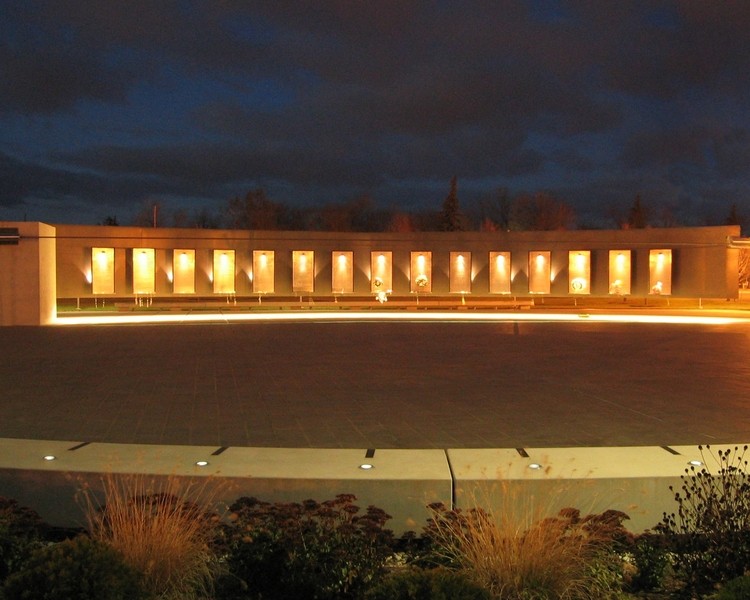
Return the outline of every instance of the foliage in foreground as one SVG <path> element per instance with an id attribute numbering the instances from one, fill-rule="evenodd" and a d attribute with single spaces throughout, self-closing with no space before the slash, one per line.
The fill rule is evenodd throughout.
<path id="1" fill-rule="evenodd" d="M 38 543 L 44 533 L 45 525 L 39 514 L 29 508 L 20 506 L 16 500 L 0 497 L 0 586 L 9 575 L 20 567 Z"/>
<path id="2" fill-rule="evenodd" d="M 83 535 L 73 539 L 36 549 L 18 571 L 8 577 L 2 590 L 4 600 L 39 600 L 62 599 L 91 600 L 138 600 L 148 598 L 142 587 L 139 572 L 125 564 L 121 555 L 105 544 L 94 541 Z"/>
<path id="3" fill-rule="evenodd" d="M 339 495 L 334 499 L 320 503 L 310 500 L 300 503 L 266 503 L 253 498 L 242 498 L 230 507 L 233 526 L 230 530 L 228 565 L 231 575 L 224 578 L 216 596 L 227 600 L 238 598 L 260 598 L 264 600 L 299 599 L 342 599 L 359 597 L 384 574 L 386 561 L 392 553 L 394 535 L 383 526 L 390 517 L 380 509 L 370 506 L 362 515 L 353 495 Z"/>
<path id="4" fill-rule="evenodd" d="M 389 575 L 367 592 L 365 596 L 365 600 L 490 600 L 491 596 L 488 591 L 473 582 L 464 574 L 439 568 L 430 570 L 425 570 L 414 568 L 407 568 Z"/>
<path id="5" fill-rule="evenodd" d="M 83 490 L 89 512 L 90 537 L 45 546 L 44 532 L 49 530 L 35 512 L 0 497 L 0 598 L 169 598 L 261 599 L 380 600 L 386 598 L 546 599 L 573 600 L 622 597 L 623 589 L 636 593 L 657 592 L 659 598 L 673 597 L 726 599 L 750 598 L 750 491 L 745 447 L 715 452 L 700 446 L 704 464 L 686 469 L 679 492 L 674 490 L 677 512 L 665 515 L 653 532 L 634 537 L 621 526 L 626 515 L 616 511 L 584 516 L 576 509 L 565 509 L 551 519 L 529 509 L 494 516 L 481 508 L 451 510 L 440 504 L 431 505 L 432 515 L 421 537 L 405 537 L 397 542 L 384 525 L 390 517 L 374 506 L 361 513 L 353 495 L 341 495 L 325 502 L 269 503 L 250 498 L 238 499 L 225 521 L 205 508 L 214 504 L 204 492 L 180 488 L 176 479 L 157 485 L 140 477 L 111 478 L 105 482 L 103 507 L 88 490 Z M 516 499 L 505 506 L 526 506 Z M 417 553 L 396 553 L 397 546 Z M 393 570 L 394 558 L 401 566 Z"/>
<path id="6" fill-rule="evenodd" d="M 620 560 L 614 552 L 617 543 L 623 543 L 628 536 L 621 522 L 628 517 L 624 513 L 613 511 L 582 517 L 577 509 L 565 509 L 553 518 L 519 520 L 506 516 L 495 517 L 481 508 L 449 510 L 440 503 L 430 507 L 434 513 L 424 533 L 431 540 L 427 561 L 462 571 L 497 599 L 573 599 L 598 599 L 616 596 L 621 588 Z"/>
<path id="7" fill-rule="evenodd" d="M 165 480 L 148 480 L 141 476 L 110 477 L 103 480 L 104 490 L 104 503 L 100 508 L 91 492 L 83 494 L 89 522 L 89 530 L 92 537 L 116 550 L 128 565 L 143 574 L 145 587 L 154 597 L 179 600 L 211 596 L 218 567 L 217 555 L 211 545 L 217 536 L 219 517 L 203 508 L 211 503 L 210 497 L 206 497 L 205 488 L 195 489 L 190 486 L 183 487 L 176 478 L 170 477 Z M 197 495 L 198 501 L 191 500 Z"/>
<path id="8" fill-rule="evenodd" d="M 745 457 L 748 447 L 720 450 L 713 454 L 710 446 L 700 447 L 703 465 L 699 468 L 691 465 L 681 477 L 681 491 L 676 491 L 670 486 L 678 506 L 676 513 L 664 514 L 663 521 L 655 528 L 663 535 L 668 546 L 676 557 L 675 569 L 684 586 L 683 596 L 701 595 L 712 591 L 718 584 L 729 581 L 744 574 L 750 567 L 750 477 L 748 473 L 748 462 Z M 709 462 L 715 465 L 713 473 Z"/>

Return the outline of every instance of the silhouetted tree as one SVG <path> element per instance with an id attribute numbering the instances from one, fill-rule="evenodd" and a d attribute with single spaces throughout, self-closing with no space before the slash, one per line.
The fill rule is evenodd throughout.
<path id="1" fill-rule="evenodd" d="M 283 211 L 283 206 L 270 200 L 261 187 L 248 191 L 244 198 L 232 198 L 229 202 L 226 209 L 226 218 L 229 228 L 234 229 L 263 230 L 274 230 L 279 229 L 280 218 Z"/>
<path id="2" fill-rule="evenodd" d="M 491 194 L 480 199 L 477 206 L 478 212 L 478 218 L 477 220 L 480 224 L 480 229 L 485 230 L 489 225 L 488 221 L 492 222 L 495 226 L 495 230 L 506 231 L 510 229 L 510 220 L 511 202 L 507 188 L 498 188 Z"/>
<path id="3" fill-rule="evenodd" d="M 496 232 L 499 230 L 498 225 L 491 219 L 486 216 L 482 222 L 481 222 L 479 227 L 479 231 L 484 232 Z"/>
<path id="4" fill-rule="evenodd" d="M 511 204 L 509 215 L 509 228 L 513 230 L 566 230 L 571 228 L 574 222 L 575 214 L 572 208 L 568 204 L 546 192 L 540 192 L 533 195 L 523 194 L 516 197 Z"/>
<path id="5" fill-rule="evenodd" d="M 392 216 L 387 226 L 386 230 L 389 232 L 407 233 L 416 231 L 413 220 L 410 214 L 401 212 L 395 212 Z"/>
<path id="6" fill-rule="evenodd" d="M 325 204 L 318 212 L 318 229 L 326 231 L 376 231 L 376 212 L 373 207 L 371 198 L 365 195 L 340 204 Z"/>
<path id="7" fill-rule="evenodd" d="M 729 213 L 725 221 L 725 225 L 739 225 L 743 231 L 744 229 L 744 223 L 745 219 L 739 214 L 739 211 L 736 203 L 732 203 Z"/>
<path id="8" fill-rule="evenodd" d="M 629 211 L 627 220 L 625 226 L 622 228 L 633 229 L 639 229 L 647 227 L 648 223 L 648 210 L 642 203 L 640 194 L 637 194 L 635 198 L 634 202 Z"/>
<path id="9" fill-rule="evenodd" d="M 157 227 L 161 225 L 161 221 L 164 217 L 162 207 L 160 202 L 151 200 L 144 200 L 140 209 L 133 218 L 132 225 L 139 227 Z"/>
<path id="10" fill-rule="evenodd" d="M 465 230 L 464 222 L 464 218 L 460 210 L 459 202 L 457 196 L 457 179 L 454 175 L 451 180 L 450 192 L 444 201 L 442 206 L 441 217 L 441 227 L 443 231 L 461 231 Z"/>
<path id="11" fill-rule="evenodd" d="M 102 220 L 101 225 L 106 226 L 119 226 L 119 224 L 118 220 L 116 216 L 107 216 Z"/>

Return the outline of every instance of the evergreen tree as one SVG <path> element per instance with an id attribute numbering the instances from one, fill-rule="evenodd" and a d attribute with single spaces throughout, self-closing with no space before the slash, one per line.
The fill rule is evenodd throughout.
<path id="1" fill-rule="evenodd" d="M 627 222 L 627 228 L 636 229 L 645 228 L 648 223 L 647 212 L 646 208 L 642 205 L 640 194 L 637 194 L 634 203 L 630 209 Z"/>
<path id="2" fill-rule="evenodd" d="M 457 179 L 454 175 L 451 180 L 451 189 L 442 206 L 441 217 L 442 231 L 464 231 L 463 217 L 460 211 L 459 202 L 457 196 Z"/>
<path id="3" fill-rule="evenodd" d="M 743 220 L 738 211 L 737 203 L 733 203 L 730 208 L 730 212 L 726 219 L 725 224 L 728 225 L 738 225 L 742 226 Z"/>

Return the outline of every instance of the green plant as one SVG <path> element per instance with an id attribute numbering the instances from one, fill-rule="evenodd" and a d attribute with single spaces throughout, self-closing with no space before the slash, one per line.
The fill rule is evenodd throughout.
<path id="1" fill-rule="evenodd" d="M 520 518 L 516 515 L 495 517 L 481 508 L 449 510 L 441 504 L 430 505 L 433 514 L 424 532 L 431 541 L 426 559 L 428 563 L 440 564 L 463 571 L 474 581 L 489 591 L 494 598 L 506 599 L 583 598 L 607 598 L 619 593 L 621 579 L 617 570 L 620 563 L 615 552 L 628 536 L 621 524 L 626 515 L 616 511 L 582 517 L 577 509 L 564 509 L 554 518 L 540 518 L 530 515 Z"/>
<path id="2" fill-rule="evenodd" d="M 715 600 L 750 600 L 750 575 L 743 575 L 727 582 L 719 591 L 715 596 Z"/>
<path id="3" fill-rule="evenodd" d="M 31 551 L 39 542 L 47 528 L 41 517 L 32 509 L 19 505 L 16 500 L 0 497 L 0 585 L 9 574 L 16 570 L 28 556 Z"/>
<path id="4" fill-rule="evenodd" d="M 120 552 L 126 563 L 143 573 L 145 586 L 154 596 L 164 599 L 186 599 L 210 596 L 219 565 L 217 556 L 212 545 L 218 535 L 219 517 L 205 508 L 212 503 L 208 484 L 196 488 L 190 484 L 182 485 L 176 477 L 149 480 L 141 476 L 110 477 L 103 478 L 104 502 L 100 507 L 89 489 L 83 492 L 91 536 Z"/>
<path id="5" fill-rule="evenodd" d="M 491 600 L 489 592 L 471 581 L 464 574 L 443 569 L 424 570 L 413 568 L 407 568 L 389 575 L 365 594 L 365 600 Z"/>
<path id="6" fill-rule="evenodd" d="M 682 581 L 685 595 L 701 594 L 710 591 L 719 583 L 726 582 L 743 574 L 750 566 L 750 477 L 748 473 L 748 462 L 745 457 L 748 447 L 712 451 L 710 446 L 699 446 L 702 459 L 702 467 L 691 465 L 681 477 L 681 491 L 676 491 L 670 486 L 678 506 L 676 513 L 664 514 L 663 520 L 655 529 L 664 535 L 670 551 L 674 553 L 675 559 L 674 569 Z"/>
<path id="7" fill-rule="evenodd" d="M 65 599 L 88 600 L 138 600 L 147 597 L 142 587 L 139 572 L 125 564 L 120 554 L 106 545 L 92 540 L 84 536 L 36 549 L 20 569 L 8 577 L 3 587 L 4 600 L 38 600 Z"/>
<path id="8" fill-rule="evenodd" d="M 218 598 L 309 599 L 341 599 L 357 597 L 384 574 L 386 561 L 392 552 L 393 536 L 383 525 L 391 517 L 381 510 L 370 505 L 363 515 L 354 503 L 355 496 L 343 494 L 321 503 L 311 500 L 300 503 L 266 503 L 253 498 L 241 498 L 230 508 L 233 525 L 230 534 L 230 551 L 227 561 L 231 576 L 224 578 L 217 590 Z"/>
<path id="9" fill-rule="evenodd" d="M 634 591 L 651 591 L 661 587 L 664 579 L 666 569 L 669 563 L 668 555 L 662 536 L 651 533 L 646 533 L 639 536 L 631 546 L 630 554 L 635 571 L 630 578 L 628 587 Z"/>

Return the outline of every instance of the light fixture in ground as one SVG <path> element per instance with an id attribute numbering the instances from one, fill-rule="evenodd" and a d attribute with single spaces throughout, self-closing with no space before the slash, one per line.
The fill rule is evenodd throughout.
<path id="1" fill-rule="evenodd" d="M 374 468 L 374 465 L 367 463 L 359 465 L 359 468 L 363 470 L 370 470 Z"/>
<path id="2" fill-rule="evenodd" d="M 538 470 L 542 468 L 542 465 L 538 463 L 530 463 L 527 467 L 533 470 Z"/>
<path id="3" fill-rule="evenodd" d="M 209 464 L 208 461 L 202 460 L 195 462 L 195 464 L 196 466 L 203 467 L 207 466 Z"/>
<path id="4" fill-rule="evenodd" d="M 52 461 L 56 460 L 56 456 L 52 455 L 45 455 L 43 458 L 43 460 L 48 461 Z"/>

